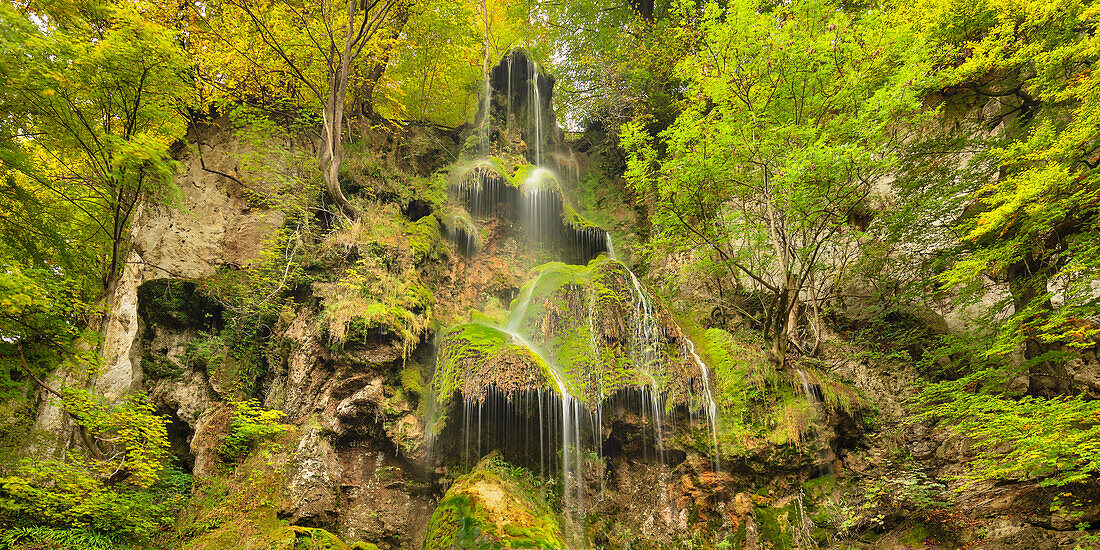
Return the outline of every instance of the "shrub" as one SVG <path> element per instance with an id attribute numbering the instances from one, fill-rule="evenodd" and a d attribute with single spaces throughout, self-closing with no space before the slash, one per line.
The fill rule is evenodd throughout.
<path id="1" fill-rule="evenodd" d="M 254 444 L 262 440 L 278 436 L 286 432 L 288 426 L 279 422 L 286 415 L 282 411 L 265 409 L 255 400 L 229 402 L 236 409 L 231 420 L 229 433 L 224 437 L 218 449 L 218 453 L 223 460 L 232 463 L 240 461 L 251 449 Z"/>
<path id="2" fill-rule="evenodd" d="M 190 476 L 173 467 L 163 469 L 155 483 L 147 487 L 126 483 L 107 485 L 79 460 L 72 459 L 68 462 L 24 460 L 16 469 L 16 475 L 0 478 L 0 526 L 7 529 L 0 537 L 0 548 L 10 547 L 14 543 L 29 543 L 36 540 L 57 542 L 66 548 L 116 548 L 120 545 L 96 546 L 119 540 L 144 540 L 173 521 L 175 513 L 189 492 Z M 37 529 L 18 529 L 32 526 Z"/>

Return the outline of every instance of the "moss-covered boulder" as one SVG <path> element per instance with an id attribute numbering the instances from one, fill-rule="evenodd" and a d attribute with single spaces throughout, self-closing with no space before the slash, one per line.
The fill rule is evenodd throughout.
<path id="1" fill-rule="evenodd" d="M 439 503 L 430 520 L 424 546 L 425 550 L 521 548 L 550 549 L 567 548 L 557 517 L 548 505 L 544 488 L 534 477 L 521 468 L 512 467 L 501 459 L 499 453 L 493 453 L 482 460 L 472 472 L 456 480 Z"/>

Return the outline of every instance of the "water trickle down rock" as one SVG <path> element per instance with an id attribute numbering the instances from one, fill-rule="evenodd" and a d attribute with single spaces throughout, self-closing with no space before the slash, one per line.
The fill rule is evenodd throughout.
<path id="1" fill-rule="evenodd" d="M 522 229 L 531 245 L 542 247 L 561 259 L 574 264 L 585 264 L 601 254 L 608 254 L 611 250 L 611 241 L 608 232 L 582 217 L 565 199 L 560 181 L 551 170 L 533 165 L 521 165 L 510 176 L 498 158 L 483 158 L 457 165 L 452 174 L 449 191 L 464 207 L 468 217 L 458 214 L 448 225 L 452 237 L 469 230 L 457 220 L 498 217 Z"/>
<path id="2" fill-rule="evenodd" d="M 504 327 L 478 322 L 456 326 L 441 336 L 436 371 L 431 383 L 436 415 L 429 425 L 432 434 L 453 433 L 435 442 L 437 456 L 462 457 L 467 465 L 487 450 L 500 449 L 506 458 L 541 470 L 545 474 L 561 471 L 566 483 L 567 508 L 581 509 L 586 498 L 584 474 L 587 457 L 602 452 L 604 407 L 611 403 L 624 404 L 645 420 L 649 446 L 663 464 L 668 412 L 677 408 L 712 411 L 706 367 L 686 351 L 690 342 L 666 309 L 646 293 L 623 263 L 603 256 L 583 267 L 557 263 L 543 265 L 538 276 L 523 288 Z"/>
<path id="3" fill-rule="evenodd" d="M 534 61 L 524 49 L 518 48 L 509 51 L 489 73 L 489 101 L 483 101 L 477 120 L 486 133 L 490 140 L 508 142 L 525 150 L 528 162 L 537 166 L 549 165 L 548 160 L 551 152 L 561 153 L 564 149 L 562 133 L 557 124 L 552 104 L 555 79 Z M 484 116 L 487 108 L 490 117 Z"/>

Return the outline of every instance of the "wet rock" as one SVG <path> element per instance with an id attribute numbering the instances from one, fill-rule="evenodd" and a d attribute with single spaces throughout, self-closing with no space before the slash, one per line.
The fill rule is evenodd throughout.
<path id="1" fill-rule="evenodd" d="M 338 451 L 341 507 L 338 532 L 348 540 L 369 541 L 384 549 L 421 548 L 425 529 L 434 506 L 433 498 L 424 495 L 419 476 L 409 471 L 409 465 L 386 452 L 355 446 Z"/>

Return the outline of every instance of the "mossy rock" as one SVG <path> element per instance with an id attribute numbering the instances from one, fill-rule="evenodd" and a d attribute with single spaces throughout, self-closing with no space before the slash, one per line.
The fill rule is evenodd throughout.
<path id="1" fill-rule="evenodd" d="M 439 259 L 442 250 L 439 246 L 442 233 L 442 222 L 435 213 L 424 217 L 417 221 L 410 223 L 406 231 L 410 252 L 414 263 L 419 264 L 429 260 Z"/>
<path id="2" fill-rule="evenodd" d="M 582 216 L 573 208 L 566 204 L 564 204 L 562 209 L 561 216 L 563 223 L 572 228 L 579 231 L 587 230 L 604 231 L 601 227 Z"/>
<path id="3" fill-rule="evenodd" d="M 511 467 L 501 459 L 499 454 L 493 453 L 482 460 L 471 473 L 456 480 L 435 509 L 429 522 L 424 546 L 425 550 L 523 548 L 546 549 L 568 548 L 562 536 L 558 519 L 547 504 L 536 481 L 522 469 Z"/>
<path id="4" fill-rule="evenodd" d="M 510 395 L 533 390 L 559 392 L 558 383 L 592 410 L 604 399 L 629 388 L 660 392 L 669 408 L 679 405 L 701 408 L 706 390 L 702 364 L 689 354 L 690 342 L 663 305 L 648 294 L 622 263 L 602 256 L 583 267 L 551 262 L 538 268 L 536 276 L 522 288 L 512 304 L 507 324 L 499 328 L 486 323 L 469 323 L 452 328 L 440 339 L 439 358 L 431 386 L 438 403 L 445 405 L 456 391 L 467 400 L 482 401 L 491 389 Z"/>

